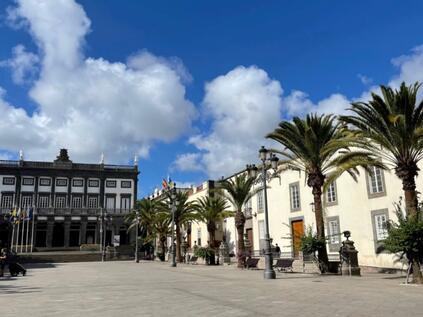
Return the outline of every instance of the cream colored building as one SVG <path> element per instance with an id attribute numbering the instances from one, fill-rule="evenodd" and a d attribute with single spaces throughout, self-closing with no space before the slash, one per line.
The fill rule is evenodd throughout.
<path id="1" fill-rule="evenodd" d="M 324 195 L 325 230 L 328 237 L 328 249 L 329 255 L 337 256 L 343 238 L 342 232 L 347 230 L 351 232 L 351 237 L 358 251 L 359 264 L 363 266 L 385 268 L 402 268 L 402 263 L 394 264 L 395 256 L 387 254 L 376 255 L 376 248 L 386 235 L 384 223 L 389 220 L 396 220 L 394 203 L 399 202 L 403 193 L 401 183 L 393 171 L 383 171 L 376 168 L 371 176 L 362 168 L 357 182 L 353 180 L 349 174 L 342 175 L 329 189 Z M 276 176 L 268 172 L 268 192 L 269 229 L 273 245 L 278 244 L 281 248 L 283 256 L 297 256 L 299 249 L 299 236 L 309 228 L 315 231 L 315 216 L 313 210 L 313 199 L 311 188 L 307 186 L 304 173 L 296 171 L 285 171 Z M 257 192 L 243 209 L 247 216 L 247 221 L 245 226 L 246 234 L 252 245 L 255 257 L 261 254 L 260 250 L 264 249 L 263 243 L 264 231 L 264 201 L 261 180 L 254 187 Z M 203 246 L 207 244 L 208 238 L 207 229 L 205 223 L 193 223 L 191 230 L 191 247 L 196 243 Z M 233 218 L 228 218 L 223 223 L 221 229 L 230 247 L 230 252 L 236 253 L 236 230 Z M 189 200 L 194 200 L 201 196 L 208 195 L 209 187 L 214 182 L 208 181 L 193 189 Z M 417 181 L 417 191 L 423 191 L 421 176 Z"/>

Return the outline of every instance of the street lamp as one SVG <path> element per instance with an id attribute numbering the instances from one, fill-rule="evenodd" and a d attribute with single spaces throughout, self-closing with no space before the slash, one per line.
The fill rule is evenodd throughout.
<path id="1" fill-rule="evenodd" d="M 107 227 L 107 223 L 108 221 L 112 222 L 112 216 L 108 216 L 106 212 L 103 213 L 103 208 L 101 208 L 100 213 L 101 211 L 100 218 L 100 243 L 101 257 L 101 261 L 103 262 L 105 261 L 106 249 L 106 243 Z"/>
<path id="2" fill-rule="evenodd" d="M 173 187 L 170 190 L 171 205 L 172 219 L 171 241 L 171 252 L 172 258 L 171 267 L 175 267 L 177 266 L 176 261 L 176 252 L 174 236 L 175 217 L 176 207 L 176 185 L 177 184 L 173 183 Z"/>
<path id="3" fill-rule="evenodd" d="M 136 220 L 135 218 L 136 224 L 136 233 L 135 250 L 135 256 L 134 256 L 136 264 L 137 263 L 139 263 L 138 248 L 138 235 L 140 219 L 139 212 L 137 209 L 135 212 L 136 216 Z"/>
<path id="4" fill-rule="evenodd" d="M 267 165 L 270 163 L 271 168 L 275 170 L 277 169 L 279 159 L 273 154 L 263 146 L 259 151 L 259 157 L 262 162 L 262 166 L 261 169 L 263 186 L 264 200 L 265 224 L 265 262 L 264 279 L 276 279 L 276 274 L 273 268 L 273 258 L 272 254 L 270 237 L 269 232 L 268 214 L 267 197 L 267 183 L 266 185 L 267 177 L 266 179 Z M 254 178 L 257 176 L 258 168 L 254 165 L 247 165 L 247 169 L 249 176 Z"/>

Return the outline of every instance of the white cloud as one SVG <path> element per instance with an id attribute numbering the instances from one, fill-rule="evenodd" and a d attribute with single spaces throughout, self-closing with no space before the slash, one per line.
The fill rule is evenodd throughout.
<path id="1" fill-rule="evenodd" d="M 200 153 L 187 153 L 178 155 L 172 166 L 172 169 L 175 169 L 181 171 L 200 171 L 204 168 L 203 167 L 200 161 L 201 157 Z"/>
<path id="2" fill-rule="evenodd" d="M 357 74 L 357 76 L 360 80 L 362 84 L 367 86 L 368 85 L 372 84 L 373 80 L 372 78 L 366 76 L 361 74 Z"/>
<path id="3" fill-rule="evenodd" d="M 304 92 L 296 90 L 289 95 L 283 99 L 283 106 L 284 114 L 288 119 L 295 116 L 299 116 L 301 117 L 308 113 L 329 114 L 333 113 L 338 114 L 344 113 L 350 104 L 349 100 L 343 95 L 339 94 L 333 94 L 326 98 L 321 100 L 317 103 L 313 103 L 308 97 L 308 95 Z"/>
<path id="4" fill-rule="evenodd" d="M 256 161 L 259 146 L 268 142 L 263 138 L 267 133 L 271 132 L 279 122 L 281 114 L 281 101 L 282 89 L 278 81 L 272 80 L 265 71 L 254 66 L 248 67 L 239 66 L 226 74 L 218 77 L 206 84 L 205 89 L 206 93 L 203 102 L 204 110 L 213 120 L 210 133 L 193 136 L 190 140 L 191 144 L 195 145 L 201 154 L 200 162 L 204 165 L 207 174 L 212 178 L 216 178 L 233 173 L 242 168 L 245 164 Z"/>
<path id="5" fill-rule="evenodd" d="M 0 61 L 0 66 L 5 67 L 9 67 L 12 72 L 12 78 L 15 84 L 22 84 L 29 81 L 33 76 L 37 73 L 38 69 L 37 65 L 39 61 L 39 57 L 35 54 L 27 51 L 23 45 L 19 44 L 13 48 L 12 53 L 12 58 L 4 61 Z"/>
<path id="6" fill-rule="evenodd" d="M 101 152 L 104 152 L 108 161 L 128 161 L 135 153 L 146 157 L 153 142 L 157 140 L 169 142 L 189 131 L 196 112 L 191 102 L 186 99 L 184 82 L 190 81 L 190 76 L 180 60 L 173 58 L 167 59 L 155 56 L 147 51 L 141 51 L 129 57 L 127 62 L 110 62 L 102 58 L 92 58 L 84 56 L 85 37 L 90 30 L 91 24 L 82 7 L 73 0 L 46 1 L 42 0 L 19 0 L 15 9 L 9 9 L 9 21 L 20 27 L 28 28 L 39 49 L 40 69 L 39 77 L 28 94 L 39 106 L 34 114 L 30 115 L 22 109 L 9 104 L 0 95 L 0 114 L 3 119 L 3 123 L 0 128 L 0 148 L 13 151 L 23 147 L 27 158 L 36 159 L 53 158 L 60 147 L 70 148 L 71 160 L 97 161 Z"/>

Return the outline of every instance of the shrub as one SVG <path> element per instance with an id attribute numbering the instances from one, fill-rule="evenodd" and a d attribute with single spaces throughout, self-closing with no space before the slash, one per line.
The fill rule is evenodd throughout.
<path id="1" fill-rule="evenodd" d="M 303 253 L 307 255 L 314 254 L 320 250 L 325 247 L 325 240 L 323 239 L 319 239 L 316 234 L 313 234 L 312 229 L 313 228 L 309 227 L 306 232 L 301 238 L 301 249 Z"/>

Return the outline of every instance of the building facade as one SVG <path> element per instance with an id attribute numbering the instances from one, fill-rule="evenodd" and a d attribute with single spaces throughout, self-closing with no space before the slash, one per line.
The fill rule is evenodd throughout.
<path id="1" fill-rule="evenodd" d="M 387 234 L 385 223 L 390 220 L 397 220 L 395 204 L 400 203 L 404 208 L 402 184 L 393 171 L 384 171 L 373 167 L 371 174 L 362 169 L 356 182 L 346 173 L 336 180 L 323 195 L 323 202 L 325 222 L 325 232 L 327 239 L 327 248 L 330 258 L 334 259 L 338 257 L 339 249 L 344 238 L 342 232 L 349 230 L 358 252 L 360 266 L 382 268 L 402 268 L 403 264 L 396 261 L 396 255 L 384 253 L 378 254 L 377 249 Z M 279 245 L 283 256 L 287 257 L 298 258 L 300 251 L 300 238 L 309 228 L 315 233 L 315 219 L 312 190 L 307 185 L 305 174 L 297 171 L 285 170 L 279 173 L 273 173 L 270 169 L 267 174 L 268 188 L 267 187 L 269 222 L 269 231 L 273 246 Z M 244 207 L 244 213 L 246 217 L 245 230 L 245 237 L 248 242 L 248 249 L 255 256 L 263 255 L 265 230 L 264 213 L 265 204 L 262 181 L 258 178 L 252 190 L 256 192 Z M 222 234 L 229 246 L 231 253 L 236 254 L 237 235 L 234 218 L 226 218 L 222 226 Z M 191 245 L 198 244 L 205 245 L 208 238 L 206 223 L 192 223 Z M 194 200 L 209 193 L 206 187 L 209 182 L 205 182 L 199 187 L 192 187 L 192 199 Z M 422 175 L 416 178 L 417 191 L 423 192 Z"/>
<path id="2" fill-rule="evenodd" d="M 78 249 L 83 244 L 99 244 L 112 245 L 114 238 L 120 239 L 120 244 L 128 244 L 130 239 L 127 233 L 127 226 L 124 221 L 124 216 L 133 208 L 137 195 L 138 168 L 136 163 L 132 166 L 110 165 L 104 163 L 96 164 L 86 164 L 74 163 L 70 160 L 66 149 L 62 149 L 57 159 L 52 162 L 24 161 L 22 156 L 19 161 L 0 161 L 0 239 L 5 244 L 15 246 L 18 252 L 23 250 L 19 247 L 23 245 L 28 252 L 28 245 L 34 250 L 69 249 Z M 101 238 L 100 231 L 104 233 Z"/>

